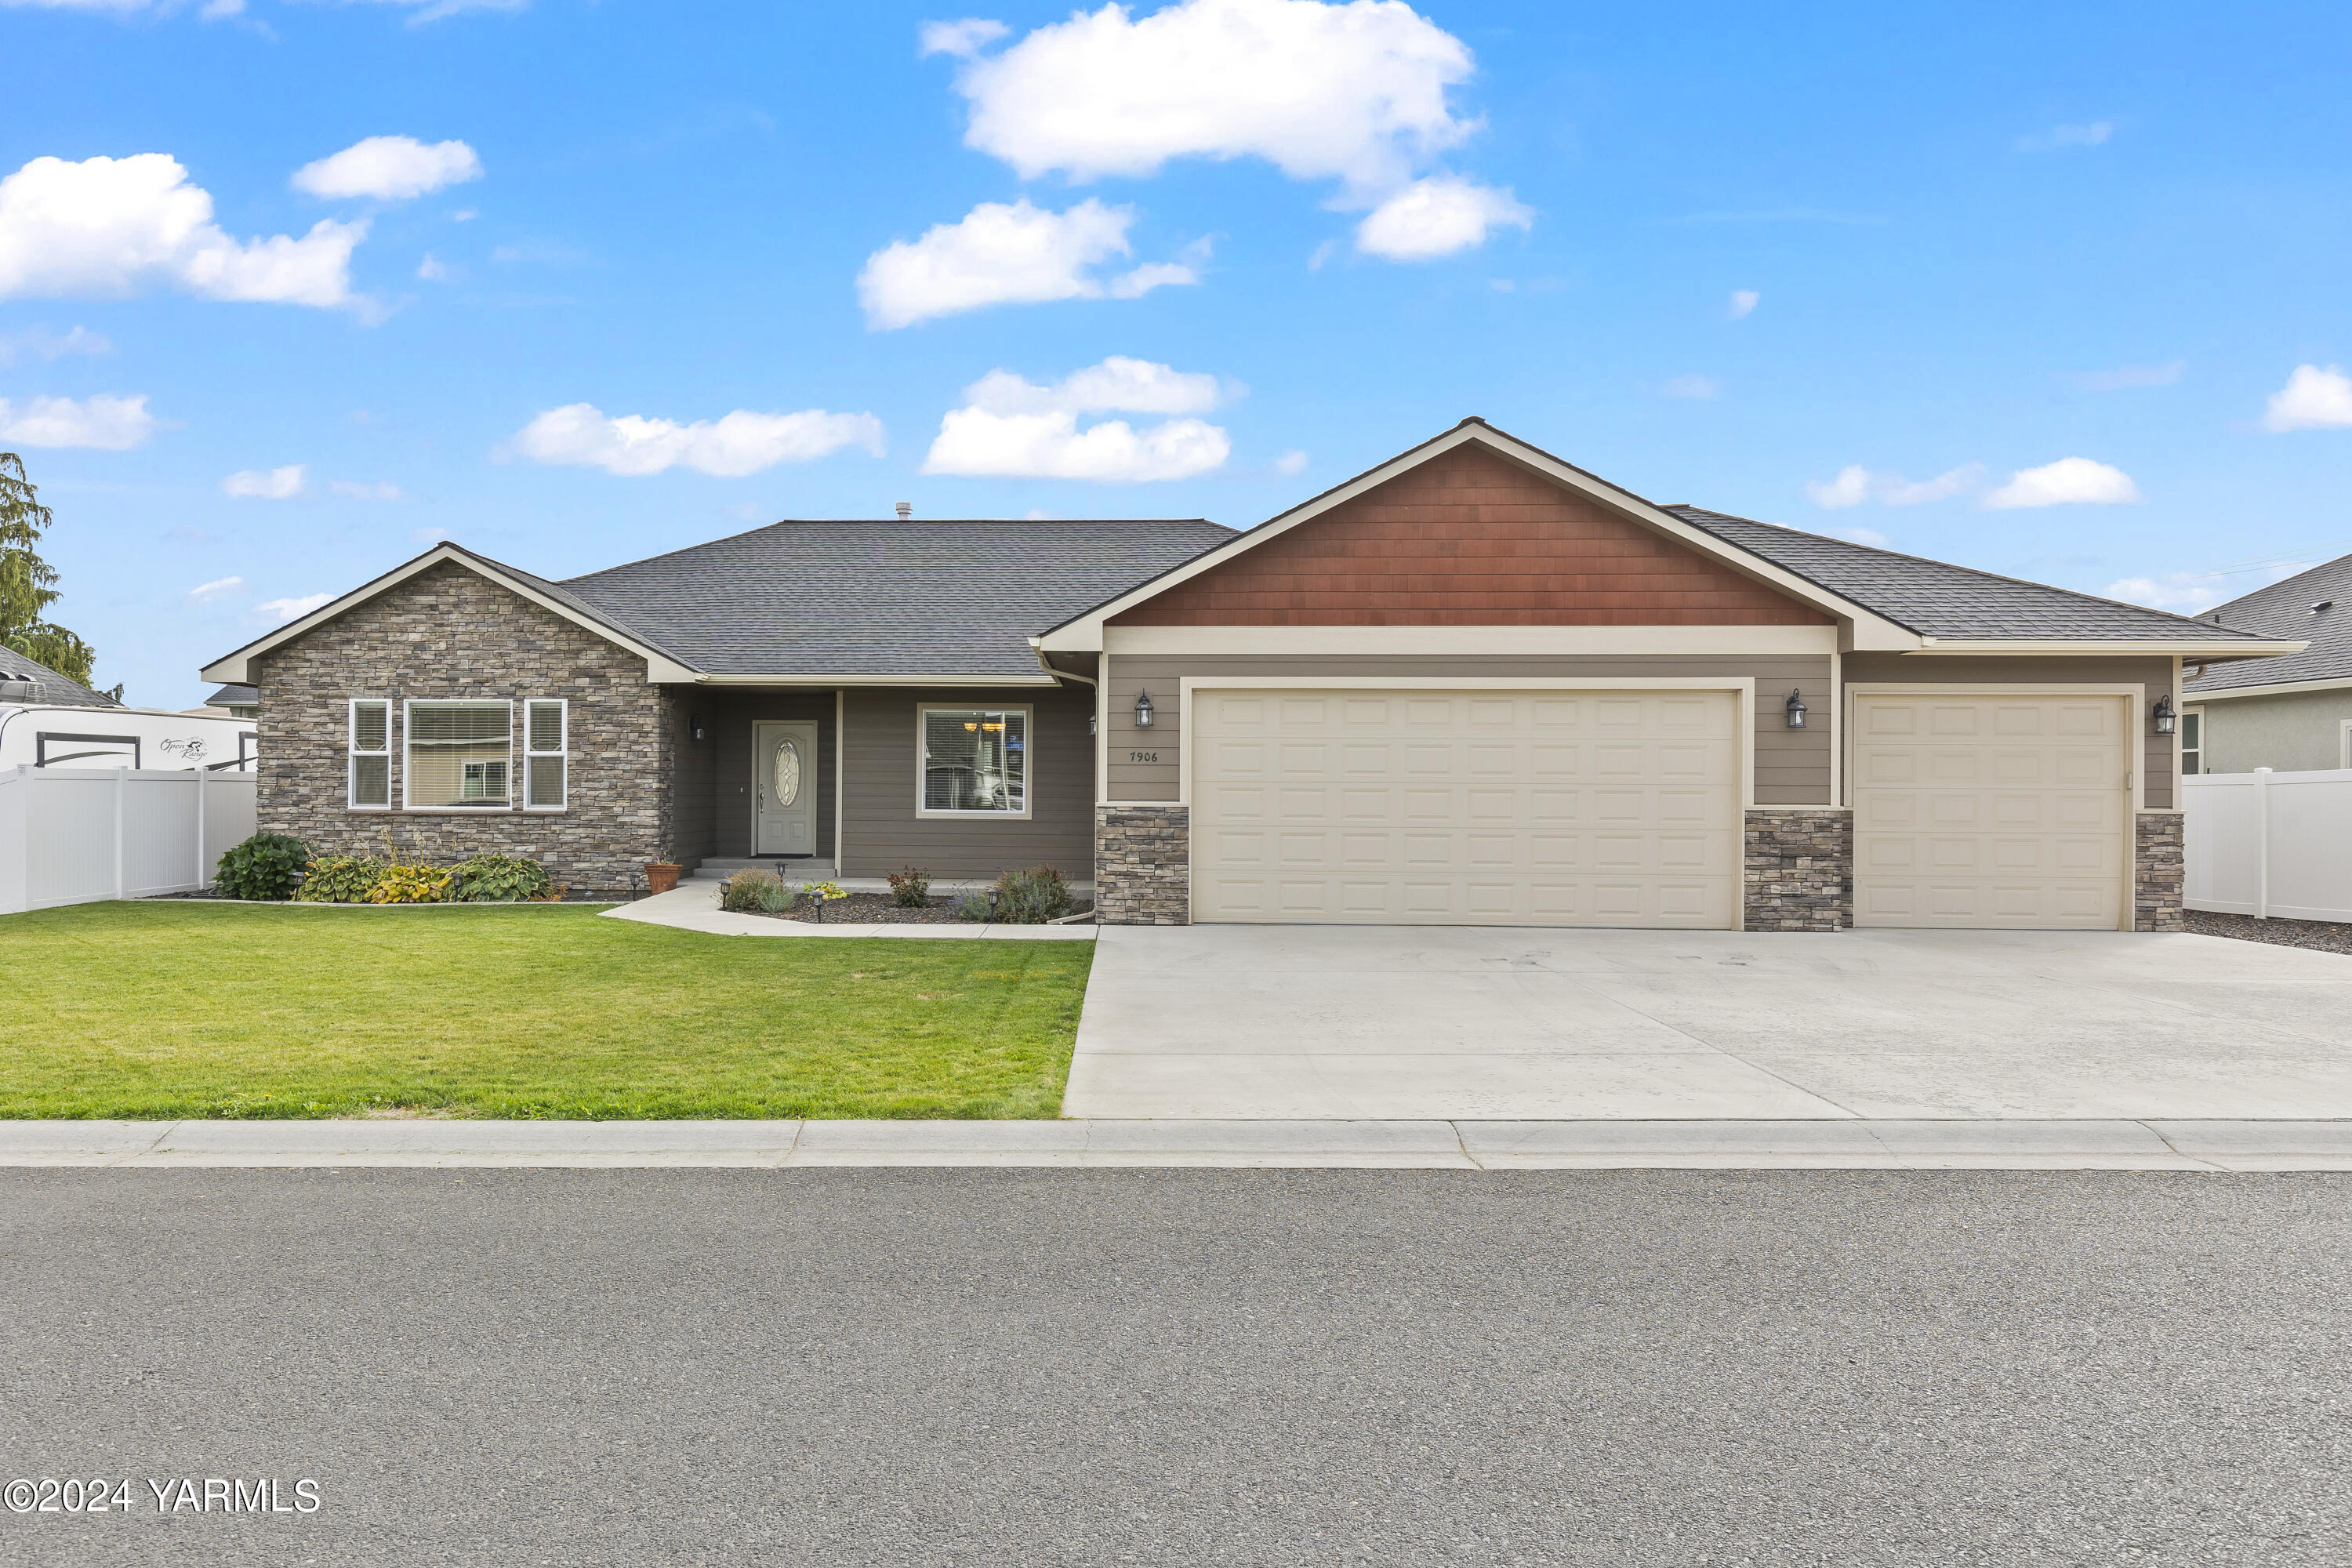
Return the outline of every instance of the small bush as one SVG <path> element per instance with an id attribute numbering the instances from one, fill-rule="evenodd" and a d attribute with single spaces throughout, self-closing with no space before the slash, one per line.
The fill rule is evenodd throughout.
<path id="1" fill-rule="evenodd" d="M 551 897 L 551 881 L 544 867 L 528 858 L 483 853 L 456 867 L 457 885 L 452 897 L 461 901 L 520 901 L 541 900 Z"/>
<path id="2" fill-rule="evenodd" d="M 741 912 L 781 913 L 792 908 L 799 895 L 781 879 L 769 871 L 753 868 L 737 872 L 726 882 L 722 903 L 724 909 Z"/>
<path id="3" fill-rule="evenodd" d="M 454 898 L 457 878 L 455 870 L 394 864 L 383 867 L 381 875 L 366 894 L 367 901 L 378 904 L 403 904 L 449 901 Z"/>
<path id="4" fill-rule="evenodd" d="M 929 904 L 930 876 L 927 869 L 910 866 L 886 874 L 895 906 L 920 908 Z"/>
<path id="5" fill-rule="evenodd" d="M 299 897 L 301 901 L 352 903 L 369 901 L 369 894 L 387 868 L 383 862 L 362 857 L 330 856 L 311 858 Z"/>
<path id="6" fill-rule="evenodd" d="M 957 902 L 956 912 L 959 919 L 974 922 L 986 922 L 993 920 L 993 914 L 984 894 L 976 891 L 964 894 Z"/>
<path id="7" fill-rule="evenodd" d="M 1038 924 L 1075 912 L 1076 905 L 1060 872 L 1049 867 L 1004 872 L 994 885 L 999 897 L 997 919 L 1005 923 Z"/>
<path id="8" fill-rule="evenodd" d="M 223 854 L 217 864 L 215 887 L 219 896 L 239 900 L 282 900 L 292 897 L 296 877 L 311 858 L 306 844 L 295 837 L 272 833 L 257 833 Z"/>

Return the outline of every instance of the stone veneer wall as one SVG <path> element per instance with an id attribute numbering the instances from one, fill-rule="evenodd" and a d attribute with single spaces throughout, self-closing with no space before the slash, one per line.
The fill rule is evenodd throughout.
<path id="1" fill-rule="evenodd" d="M 1097 805 L 1095 900 L 1099 921 L 1104 924 L 1181 925 L 1189 923 L 1189 808 L 1183 805 Z"/>
<path id="2" fill-rule="evenodd" d="M 318 854 L 382 856 L 387 841 L 398 856 L 445 866 L 487 851 L 538 858 L 572 893 L 625 894 L 644 861 L 674 858 L 671 795 L 676 743 L 662 688 L 647 683 L 644 659 L 454 563 L 445 562 L 262 657 L 255 665 L 260 701 L 258 827 L 300 837 Z M 568 699 L 568 807 L 561 812 L 412 813 L 401 808 L 404 700 L 472 697 Z M 347 702 L 354 697 L 392 700 L 392 810 L 352 811 L 346 806 Z"/>
<path id="3" fill-rule="evenodd" d="M 2184 867 L 2183 815 L 2177 811 L 2139 813 L 2136 818 L 2134 930 L 2140 931 L 2179 931 L 2184 929 L 2183 908 Z"/>
<path id="4" fill-rule="evenodd" d="M 1747 931 L 1833 931 L 1853 925 L 1852 879 L 1853 818 L 1849 809 L 1790 807 L 1749 809 L 1745 816 L 1744 922 Z"/>

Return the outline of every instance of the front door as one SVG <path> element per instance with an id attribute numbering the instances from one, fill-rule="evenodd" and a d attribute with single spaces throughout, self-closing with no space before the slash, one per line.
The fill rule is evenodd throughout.
<path id="1" fill-rule="evenodd" d="M 807 856 L 815 854 L 817 777 L 817 725 L 813 721 L 767 721 L 756 723 L 753 752 L 755 814 L 752 853 L 761 856 Z"/>

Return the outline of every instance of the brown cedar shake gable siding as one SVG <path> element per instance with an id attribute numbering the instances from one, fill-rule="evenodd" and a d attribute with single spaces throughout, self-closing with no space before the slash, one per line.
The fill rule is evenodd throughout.
<path id="1" fill-rule="evenodd" d="M 639 865 L 670 855 L 674 729 L 660 689 L 646 682 L 645 659 L 453 563 L 436 565 L 256 658 L 259 702 L 258 827 L 299 837 L 319 855 L 401 856 L 442 866 L 493 851 L 536 858 L 574 892 L 625 893 Z M 404 701 L 450 697 L 512 700 L 519 732 L 526 698 L 562 698 L 568 702 L 568 805 L 562 812 L 411 812 L 403 808 Z M 392 809 L 353 811 L 347 805 L 348 703 L 354 697 L 391 700 Z"/>
<path id="2" fill-rule="evenodd" d="M 1486 450 L 1467 445 L 1430 460 L 1321 515 L 1110 618 L 1109 626 L 1620 625 L 1830 625 L 1831 617 Z"/>

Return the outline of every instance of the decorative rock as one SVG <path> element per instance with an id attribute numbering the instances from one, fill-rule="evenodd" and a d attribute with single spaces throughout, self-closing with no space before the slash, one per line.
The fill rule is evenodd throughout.
<path id="1" fill-rule="evenodd" d="M 1097 920 L 1103 924 L 1181 925 L 1189 923 L 1189 808 L 1172 805 L 1097 805 L 1095 893 Z"/>
<path id="2" fill-rule="evenodd" d="M 2135 930 L 2141 931 L 2179 931 L 2185 929 L 2183 909 L 2184 865 L 2183 815 L 2177 811 L 2139 813 L 2136 818 L 2135 890 Z"/>
<path id="3" fill-rule="evenodd" d="M 1852 872 L 1853 832 L 1851 810 L 1817 807 L 1769 807 L 1748 810 L 1745 816 L 1745 929 L 1760 931 L 1834 931 L 1853 925 Z"/>

